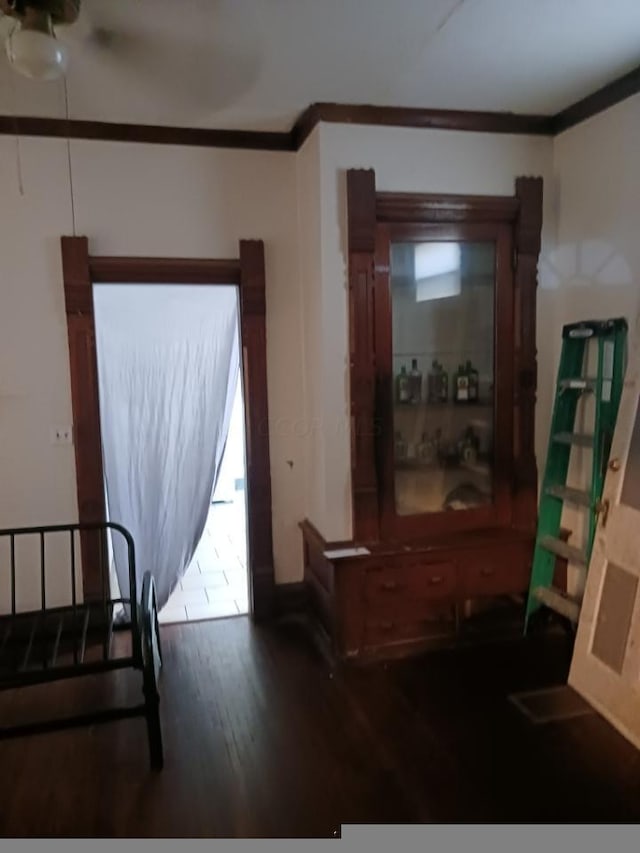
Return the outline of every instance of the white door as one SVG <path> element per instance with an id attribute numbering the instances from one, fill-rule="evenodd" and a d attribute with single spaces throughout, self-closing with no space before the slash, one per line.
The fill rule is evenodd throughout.
<path id="1" fill-rule="evenodd" d="M 640 350 L 636 347 L 627 370 L 603 493 L 603 501 L 588 573 L 568 683 L 640 749 L 640 414 L 639 405 L 640 383 Z"/>

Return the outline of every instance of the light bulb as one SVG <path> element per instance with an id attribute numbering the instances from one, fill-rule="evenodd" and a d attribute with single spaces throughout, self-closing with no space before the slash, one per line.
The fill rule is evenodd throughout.
<path id="1" fill-rule="evenodd" d="M 6 52 L 11 65 L 20 73 L 30 78 L 42 80 L 53 80 L 63 75 L 66 69 L 68 60 L 68 52 L 67 47 L 56 39 L 51 22 L 50 16 L 46 15 L 45 19 L 41 18 L 36 22 L 23 22 L 21 26 L 8 37 L 6 43 Z"/>

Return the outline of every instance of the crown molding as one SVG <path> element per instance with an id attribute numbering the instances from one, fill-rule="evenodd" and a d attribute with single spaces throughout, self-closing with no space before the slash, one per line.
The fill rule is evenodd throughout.
<path id="1" fill-rule="evenodd" d="M 552 120 L 553 133 L 556 135 L 584 121 L 640 92 L 640 65 L 631 71 L 615 80 L 556 114 Z"/>
<path id="2" fill-rule="evenodd" d="M 291 132 L 271 132 L 197 128 L 155 125 L 148 125 L 16 116 L 0 116 L 0 134 L 93 140 L 227 148 L 258 150 L 291 151 Z"/>
<path id="3" fill-rule="evenodd" d="M 293 142 L 297 151 L 319 122 L 440 129 L 477 132 L 532 135 L 553 135 L 552 116 L 522 114 L 503 112 L 446 110 L 367 105 L 328 103 L 315 103 L 304 111 L 292 129 Z"/>
<path id="4" fill-rule="evenodd" d="M 595 92 L 554 115 L 523 114 L 504 112 L 448 110 L 318 102 L 312 104 L 301 114 L 290 131 L 276 132 L 152 125 L 0 115 L 0 135 L 11 135 L 79 139 L 237 149 L 293 152 L 299 150 L 319 122 L 437 129 L 502 134 L 554 136 L 640 92 L 640 65 Z"/>

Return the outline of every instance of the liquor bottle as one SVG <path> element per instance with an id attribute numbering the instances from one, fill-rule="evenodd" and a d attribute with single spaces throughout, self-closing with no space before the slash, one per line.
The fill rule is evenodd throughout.
<path id="1" fill-rule="evenodd" d="M 413 358 L 412 361 L 412 367 L 410 375 L 410 402 L 413 404 L 418 404 L 421 402 L 422 392 L 422 373 L 418 370 L 417 359 Z"/>
<path id="2" fill-rule="evenodd" d="M 431 465 L 435 462 L 436 451 L 434 440 L 428 437 L 427 433 L 423 432 L 421 441 L 418 446 L 418 457 L 423 464 L 427 465 Z"/>
<path id="3" fill-rule="evenodd" d="M 410 402 L 411 395 L 410 382 L 410 378 L 406 371 L 404 364 L 400 369 L 400 373 L 396 378 L 396 394 L 397 402 L 403 404 Z"/>
<path id="4" fill-rule="evenodd" d="M 428 403 L 446 403 L 448 399 L 448 375 L 441 364 L 436 359 L 432 363 L 432 370 L 428 375 Z"/>
<path id="5" fill-rule="evenodd" d="M 448 388 L 449 384 L 448 377 L 448 373 L 444 369 L 442 365 L 440 365 L 440 387 L 439 402 L 444 403 L 448 402 Z"/>
<path id="6" fill-rule="evenodd" d="M 404 440 L 400 431 L 396 431 L 395 436 L 394 451 L 396 460 L 404 460 L 407 455 L 407 446 Z"/>
<path id="7" fill-rule="evenodd" d="M 468 377 L 464 365 L 460 364 L 457 371 L 454 375 L 454 400 L 458 403 L 469 403 L 469 386 Z"/>
<path id="8" fill-rule="evenodd" d="M 478 402 L 479 394 L 479 374 L 477 370 L 473 368 L 470 360 L 467 360 L 466 365 L 466 370 L 468 378 L 468 396 L 469 402 L 473 403 Z"/>
<path id="9" fill-rule="evenodd" d="M 469 465 L 475 465 L 477 461 L 479 445 L 479 441 L 478 437 L 470 425 L 466 430 L 464 435 L 460 443 L 460 455 L 462 460 Z"/>
<path id="10" fill-rule="evenodd" d="M 429 373 L 427 379 L 427 402 L 432 403 L 441 402 L 441 393 L 442 377 L 443 371 L 441 366 L 435 358 L 432 363 L 432 369 Z"/>
<path id="11" fill-rule="evenodd" d="M 440 465 L 443 465 L 443 450 L 442 431 L 439 427 L 435 432 L 433 440 L 434 455 L 437 461 Z"/>

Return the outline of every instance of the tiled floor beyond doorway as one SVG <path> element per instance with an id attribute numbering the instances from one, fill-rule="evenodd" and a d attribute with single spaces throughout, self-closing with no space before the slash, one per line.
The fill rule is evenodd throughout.
<path id="1" fill-rule="evenodd" d="M 248 613 L 246 554 L 246 526 L 243 493 L 238 492 L 239 499 L 231 503 L 212 503 L 204 533 L 191 563 L 180 583 L 159 615 L 159 621 L 164 624 L 204 620 Z"/>

